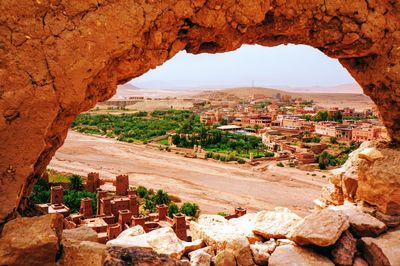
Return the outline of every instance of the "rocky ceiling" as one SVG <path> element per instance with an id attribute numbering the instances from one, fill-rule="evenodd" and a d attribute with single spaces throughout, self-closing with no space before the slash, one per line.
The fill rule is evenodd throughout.
<path id="1" fill-rule="evenodd" d="M 115 92 L 116 86 L 142 74 L 166 61 L 182 49 L 192 53 L 216 53 L 230 51 L 238 48 L 243 44 L 255 44 L 270 46 L 289 43 L 310 45 L 320 50 L 328 56 L 338 59 L 376 103 L 393 140 L 400 142 L 400 3 L 395 0 L 172 0 L 1 0 L 0 6 L 0 223 L 13 216 L 18 206 L 23 207 L 35 181 L 45 168 L 58 148 L 63 144 L 69 125 L 79 113 L 93 107 L 97 102 L 110 98 Z"/>

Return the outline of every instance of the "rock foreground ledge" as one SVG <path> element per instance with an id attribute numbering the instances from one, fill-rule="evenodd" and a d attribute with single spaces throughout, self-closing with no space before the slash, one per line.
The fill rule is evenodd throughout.
<path id="1" fill-rule="evenodd" d="M 168 60 L 181 50 L 191 53 L 215 53 L 235 50 L 243 44 L 257 44 L 265 46 L 273 46 L 290 43 L 309 45 L 340 61 L 377 105 L 384 123 L 394 141 L 400 142 L 400 99 L 398 91 L 400 86 L 400 3 L 396 1 L 323 1 L 319 0 L 299 1 L 244 0 L 232 1 L 181 0 L 143 1 L 119 0 L 112 1 L 98 0 L 29 1 L 2 0 L 0 4 L 0 109 L 0 223 L 13 217 L 18 206 L 23 211 L 25 204 L 24 198 L 29 195 L 38 177 L 45 169 L 57 149 L 63 144 L 70 124 L 78 114 L 109 98 L 115 93 L 116 85 L 143 74 Z"/>
<path id="2" fill-rule="evenodd" d="M 103 244 L 98 243 L 97 233 L 93 229 L 84 226 L 73 229 L 62 230 L 64 220 L 61 215 L 50 214 L 31 218 L 16 218 L 5 225 L 0 241 L 0 265 L 7 265 L 116 265 L 169 265 L 214 266 L 295 265 L 314 266 L 327 265 L 341 265 L 345 266 L 366 265 L 398 265 L 400 256 L 400 227 L 378 232 L 373 226 L 364 226 L 362 232 L 366 235 L 379 235 L 375 237 L 361 237 L 357 234 L 353 234 L 351 217 L 346 216 L 342 209 L 337 207 L 318 210 L 303 218 L 293 216 L 288 209 L 280 208 L 266 212 L 250 213 L 228 220 L 218 215 L 201 215 L 197 221 L 191 221 L 190 232 L 195 241 L 190 242 L 180 241 L 170 227 L 161 228 L 146 233 L 137 226 L 131 228 L 115 239 Z M 265 233 L 258 234 L 258 228 L 266 228 L 273 232 L 287 232 L 287 237 L 280 233 L 273 237 L 264 237 Z M 277 216 L 285 226 L 283 227 L 277 223 L 273 226 L 267 226 L 270 221 L 274 221 Z M 293 217 L 296 221 L 289 229 L 286 225 L 294 222 Z M 368 222 L 372 219 L 362 219 Z M 367 233 L 370 228 L 373 233 Z"/>

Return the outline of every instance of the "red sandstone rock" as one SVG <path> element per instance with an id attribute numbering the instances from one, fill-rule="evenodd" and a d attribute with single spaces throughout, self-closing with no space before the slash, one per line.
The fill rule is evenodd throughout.
<path id="1" fill-rule="evenodd" d="M 288 237 L 291 240 L 300 245 L 309 245 L 311 244 L 319 246 L 326 247 L 335 244 L 344 231 L 349 228 L 349 223 L 347 218 L 344 214 L 328 209 L 323 209 L 307 216 L 293 227 Z"/>
<path id="2" fill-rule="evenodd" d="M 105 266 L 129 265 L 152 266 L 156 265 L 175 266 L 180 266 L 184 264 L 176 259 L 166 255 L 158 254 L 150 249 L 137 247 L 133 248 L 109 247 L 107 250 L 108 254 L 104 262 Z"/>
<path id="3" fill-rule="evenodd" d="M 349 266 L 353 265 L 353 263 L 354 257 L 357 251 L 356 240 L 353 236 L 349 231 L 345 231 L 341 236 L 337 242 L 335 244 L 331 252 L 332 257 L 332 261 L 337 265 L 344 266 Z"/>
<path id="4" fill-rule="evenodd" d="M 358 237 L 370 236 L 374 237 L 378 236 L 387 230 L 387 228 L 385 224 L 376 218 L 367 213 L 365 213 L 358 207 L 354 206 L 350 204 L 345 205 L 329 207 L 330 209 L 341 212 L 347 216 L 350 224 L 351 230 L 354 235 Z"/>
<path id="5" fill-rule="evenodd" d="M 213 53 L 231 51 L 245 44 L 257 44 L 267 46 L 291 43 L 309 45 L 317 48 L 329 56 L 338 59 L 377 104 L 381 116 L 393 139 L 400 142 L 400 100 L 398 96 L 400 59 L 400 33 L 400 4 L 396 1 L 330 1 L 314 0 L 310 1 L 228 0 L 214 1 L 194 0 L 136 1 L 120 0 L 116 1 L 92 0 L 55 2 L 51 1 L 27 1 L 5 0 L 0 2 L 0 118 L 0 202 L 10 202 L 0 206 L 0 222 L 6 220 L 19 204 L 22 198 L 28 196 L 34 184 L 66 137 L 68 127 L 77 114 L 94 106 L 96 102 L 108 99 L 115 93 L 116 85 L 143 74 L 164 62 L 182 50 L 192 53 Z"/>
<path id="6" fill-rule="evenodd" d="M 381 265 L 385 266 L 394 265 L 400 265 L 400 230 L 388 232 L 376 238 L 366 237 L 361 238 L 360 243 L 361 249 L 363 256 L 369 265 Z"/>
<path id="7" fill-rule="evenodd" d="M 327 258 L 309 249 L 293 245 L 285 245 L 281 246 L 278 246 L 269 259 L 269 266 L 285 266 L 289 265 L 306 266 L 333 266 L 334 264 Z"/>
<path id="8" fill-rule="evenodd" d="M 63 226 L 63 216 L 59 214 L 50 214 L 47 215 L 29 218 L 18 218 L 11 221 L 6 224 L 3 229 L 0 240 L 0 265 L 54 265 L 56 261 L 56 256 L 59 248 L 58 244 L 60 239 Z"/>

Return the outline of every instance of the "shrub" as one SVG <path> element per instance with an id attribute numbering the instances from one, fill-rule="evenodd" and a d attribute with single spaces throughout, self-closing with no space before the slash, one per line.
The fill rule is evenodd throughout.
<path id="1" fill-rule="evenodd" d="M 223 216 L 224 217 L 229 215 L 224 212 L 218 212 L 217 215 Z"/>
<path id="2" fill-rule="evenodd" d="M 146 187 L 142 186 L 138 186 L 136 190 L 138 195 L 142 198 L 144 198 L 148 196 L 148 191 Z"/>
<path id="3" fill-rule="evenodd" d="M 68 190 L 64 190 L 64 201 L 65 205 L 69 207 L 71 209 L 71 213 L 74 213 L 79 211 L 80 207 L 81 199 L 84 198 L 88 197 L 92 199 L 92 205 L 93 213 L 96 213 L 97 197 L 96 193 L 93 193 L 85 191 Z"/>
<path id="4" fill-rule="evenodd" d="M 82 177 L 78 175 L 73 175 L 70 177 L 70 181 L 69 188 L 70 190 L 83 191 L 84 188 L 83 183 Z"/>
<path id="5" fill-rule="evenodd" d="M 165 191 L 161 190 L 162 189 L 158 190 L 156 194 L 152 197 L 153 202 L 157 205 L 164 204 L 168 205 L 171 201 L 169 196 L 167 192 L 163 192 Z"/>
<path id="6" fill-rule="evenodd" d="M 284 167 L 284 164 L 281 162 L 279 162 L 275 165 L 279 167 Z"/>
<path id="7" fill-rule="evenodd" d="M 239 164 L 244 164 L 245 162 L 246 161 L 242 158 L 238 158 L 237 161 Z"/>
<path id="8" fill-rule="evenodd" d="M 31 195 L 30 198 L 34 203 L 38 204 L 42 203 L 46 203 L 50 202 L 50 187 L 49 183 L 45 180 L 41 179 L 40 178 L 34 187 Z"/>
<path id="9" fill-rule="evenodd" d="M 145 201 L 143 207 L 145 209 L 151 212 L 155 212 L 156 210 L 156 205 L 153 201 L 149 199 L 145 199 Z"/>
<path id="10" fill-rule="evenodd" d="M 198 208 L 199 209 L 197 204 L 188 202 L 186 202 L 181 206 L 180 211 L 180 212 L 188 216 L 195 216 L 197 212 Z"/>
<path id="11" fill-rule="evenodd" d="M 171 203 L 169 206 L 168 211 L 168 216 L 171 218 L 174 216 L 172 215 L 179 212 L 179 208 L 178 207 L 175 203 Z"/>

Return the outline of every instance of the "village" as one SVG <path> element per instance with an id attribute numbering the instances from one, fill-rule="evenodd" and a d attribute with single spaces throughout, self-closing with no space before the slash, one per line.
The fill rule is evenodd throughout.
<path id="1" fill-rule="evenodd" d="M 212 125 L 218 125 L 218 129 L 236 134 L 257 135 L 274 155 L 272 158 L 263 158 L 255 159 L 253 154 L 249 161 L 290 159 L 294 159 L 300 164 L 311 164 L 317 162 L 317 155 L 326 150 L 336 156 L 340 156 L 342 151 L 337 151 L 329 149 L 332 144 L 347 145 L 358 145 L 363 142 L 375 140 L 382 141 L 388 138 L 386 130 L 378 118 L 377 108 L 366 109 L 359 111 L 349 107 L 340 108 L 336 107 L 325 108 L 316 104 L 311 100 L 306 100 L 278 93 L 273 97 L 267 97 L 261 94 L 256 94 L 238 102 L 235 98 L 216 97 L 212 98 L 197 111 L 203 124 Z"/>
<path id="2" fill-rule="evenodd" d="M 235 160 L 240 163 L 246 162 L 252 165 L 256 165 L 264 161 L 276 161 L 279 166 L 286 166 L 310 169 L 327 169 L 340 166 L 347 158 L 349 153 L 358 147 L 361 142 L 374 140 L 383 141 L 388 139 L 387 131 L 378 117 L 377 109 L 374 105 L 369 106 L 365 105 L 363 109 L 343 106 L 332 106 L 326 107 L 321 103 L 308 97 L 304 98 L 282 93 L 268 95 L 261 93 L 239 97 L 232 93 L 214 91 L 209 93 L 204 93 L 192 98 L 185 98 L 179 99 L 175 97 L 153 98 L 138 96 L 133 96 L 123 99 L 113 99 L 98 105 L 106 108 L 108 112 L 116 115 L 132 113 L 134 109 L 130 109 L 135 102 L 168 102 L 168 106 L 163 107 L 168 110 L 189 110 L 199 117 L 200 123 L 206 127 L 217 129 L 236 136 L 252 136 L 262 139 L 263 150 L 249 150 L 247 155 L 236 156 L 238 152 L 231 153 L 200 146 L 201 140 L 191 141 L 195 144 L 191 148 L 175 140 L 175 135 L 188 140 L 198 133 L 183 134 L 175 130 L 171 130 L 147 142 L 147 146 L 175 152 L 186 156 L 206 159 L 210 158 L 225 161 Z M 99 107 L 90 111 L 95 114 Z M 172 105 L 179 101 L 180 105 Z"/>
<path id="3" fill-rule="evenodd" d="M 94 199 L 87 197 L 77 198 L 80 202 L 80 207 L 77 213 L 73 213 L 64 200 L 64 192 L 73 189 L 70 183 L 54 182 L 49 182 L 48 174 L 42 175 L 42 180 L 50 185 L 50 202 L 44 203 L 37 203 L 35 207 L 44 214 L 59 214 L 63 215 L 63 229 L 72 229 L 83 227 L 92 229 L 96 232 L 97 236 L 96 242 L 104 244 L 119 237 L 118 236 L 124 231 L 134 227 L 138 230 L 137 234 L 144 234 L 162 228 L 171 228 L 179 239 L 186 242 L 192 242 L 192 237 L 189 228 L 190 222 L 200 214 L 198 209 L 192 216 L 188 216 L 178 210 L 173 210 L 173 204 L 169 204 L 170 202 L 168 194 L 164 194 L 166 198 L 162 199 L 160 203 L 156 205 L 156 212 L 145 211 L 143 207 L 143 200 L 141 200 L 135 187 L 129 186 L 129 179 L 128 175 L 119 175 L 112 181 L 101 179 L 99 173 L 92 172 L 88 174 L 80 189 L 86 192 L 95 194 Z M 237 207 L 231 215 L 223 215 L 226 220 L 240 217 L 246 214 L 247 210 L 241 207 Z"/>

